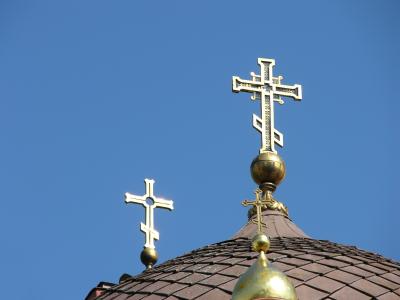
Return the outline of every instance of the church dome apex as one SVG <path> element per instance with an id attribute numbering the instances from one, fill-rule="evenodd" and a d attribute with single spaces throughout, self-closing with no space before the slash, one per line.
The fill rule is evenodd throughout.
<path id="1" fill-rule="evenodd" d="M 258 258 L 254 264 L 240 277 L 233 290 L 232 295 L 232 300 L 243 300 L 266 299 L 297 300 L 295 289 L 286 275 L 282 272 L 270 266 L 266 254 L 269 248 L 270 244 L 268 237 L 263 234 L 257 234 L 252 240 L 252 246 L 253 250 L 260 253 Z"/>

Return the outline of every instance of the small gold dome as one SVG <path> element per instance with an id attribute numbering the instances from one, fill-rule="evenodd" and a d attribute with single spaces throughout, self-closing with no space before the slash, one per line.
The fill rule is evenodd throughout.
<path id="1" fill-rule="evenodd" d="M 297 296 L 293 286 L 286 275 L 280 271 L 268 265 L 268 261 L 264 252 L 262 250 L 258 259 L 239 279 L 234 288 L 232 296 L 232 300 L 247 300 L 264 299 L 297 300 Z"/>
<path id="2" fill-rule="evenodd" d="M 254 159 L 251 164 L 251 175 L 253 179 L 261 188 L 263 184 L 264 185 L 268 185 L 272 187 L 273 191 L 279 183 L 284 179 L 285 175 L 285 166 L 284 162 L 279 155 L 273 152 L 263 152 Z"/>
<path id="3" fill-rule="evenodd" d="M 158 259 L 158 255 L 155 249 L 154 248 L 150 248 L 146 247 L 142 250 L 140 257 L 141 260 L 144 265 L 149 269 L 156 263 Z"/>

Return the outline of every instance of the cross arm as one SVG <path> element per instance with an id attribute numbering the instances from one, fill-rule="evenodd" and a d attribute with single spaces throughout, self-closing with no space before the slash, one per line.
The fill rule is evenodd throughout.
<path id="1" fill-rule="evenodd" d="M 233 76 L 232 79 L 232 91 L 236 93 L 238 93 L 242 91 L 249 92 L 261 92 L 264 84 L 260 81 L 254 80 L 244 80 L 237 76 Z"/>
<path id="2" fill-rule="evenodd" d="M 157 207 L 164 208 L 169 210 L 173 210 L 173 202 L 172 200 L 168 200 L 160 198 L 156 198 L 154 204 Z"/>
<path id="3" fill-rule="evenodd" d="M 242 200 L 242 205 L 246 207 L 246 206 L 250 206 L 251 205 L 256 206 L 256 204 L 257 206 L 256 201 L 244 200 L 243 202 Z"/>
<path id="4" fill-rule="evenodd" d="M 140 204 L 144 206 L 145 206 L 146 201 L 146 197 L 144 196 L 139 196 L 128 193 L 125 193 L 125 203 L 135 203 Z"/>
<path id="5" fill-rule="evenodd" d="M 274 94 L 275 94 L 286 97 L 290 97 L 294 99 L 295 100 L 300 101 L 302 98 L 302 86 L 298 84 L 290 85 L 277 84 L 276 86 L 275 84 L 275 89 Z"/>

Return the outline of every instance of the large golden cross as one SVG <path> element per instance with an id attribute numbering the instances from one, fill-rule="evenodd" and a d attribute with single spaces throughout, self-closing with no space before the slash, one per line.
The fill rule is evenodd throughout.
<path id="1" fill-rule="evenodd" d="M 164 209 L 173 210 L 173 200 L 167 200 L 154 196 L 153 188 L 155 181 L 151 179 L 145 179 L 145 187 L 146 191 L 144 196 L 139 196 L 133 195 L 129 193 L 125 193 L 125 204 L 134 203 L 143 205 L 145 208 L 145 218 L 146 222 L 145 224 L 141 222 L 140 230 L 145 234 L 145 247 L 155 249 L 154 240 L 159 240 L 159 232 L 155 230 L 154 225 L 154 209 L 159 207 Z"/>
<path id="2" fill-rule="evenodd" d="M 268 199 L 261 199 L 263 198 L 263 194 L 262 190 L 258 189 L 257 188 L 255 192 L 256 198 L 254 201 L 244 200 L 242 203 L 243 206 L 247 206 L 251 205 L 255 207 L 256 207 L 256 213 L 257 217 L 256 219 L 256 223 L 258 227 L 258 233 L 262 233 L 262 226 L 265 226 L 265 224 L 262 220 L 262 208 L 266 206 L 268 203 Z"/>
<path id="3" fill-rule="evenodd" d="M 302 90 L 301 85 L 285 85 L 280 83 L 283 79 L 283 76 L 273 77 L 273 68 L 275 64 L 275 59 L 258 58 L 258 63 L 261 69 L 260 75 L 251 72 L 252 80 L 244 80 L 236 76 L 233 76 L 232 81 L 232 91 L 238 93 L 242 91 L 252 93 L 251 99 L 255 100 L 259 99 L 261 103 L 261 118 L 254 114 L 253 115 L 253 127 L 261 133 L 262 144 L 260 149 L 260 153 L 270 151 L 276 153 L 275 147 L 275 143 L 282 147 L 283 147 L 283 134 L 278 131 L 274 126 L 274 102 L 277 102 L 282 105 L 284 102 L 281 97 L 289 97 L 295 100 L 302 100 Z"/>

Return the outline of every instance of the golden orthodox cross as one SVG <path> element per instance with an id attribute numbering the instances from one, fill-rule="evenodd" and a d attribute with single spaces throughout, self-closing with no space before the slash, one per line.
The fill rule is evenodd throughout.
<path id="1" fill-rule="evenodd" d="M 302 90 L 301 85 L 285 85 L 280 83 L 283 79 L 283 76 L 273 77 L 273 68 L 275 64 L 275 59 L 258 58 L 258 63 L 261 69 L 260 75 L 251 72 L 252 80 L 244 80 L 236 76 L 233 76 L 232 81 L 232 91 L 238 93 L 242 91 L 252 93 L 251 99 L 255 100 L 259 99 L 261 103 L 261 118 L 253 113 L 253 127 L 261 133 L 262 145 L 260 149 L 260 153 L 270 151 L 276 153 L 275 147 L 275 143 L 282 147 L 283 147 L 283 134 L 278 131 L 274 126 L 274 102 L 277 102 L 282 105 L 284 102 L 281 97 L 289 97 L 299 101 L 302 99 Z"/>
<path id="2" fill-rule="evenodd" d="M 145 218 L 146 222 L 145 224 L 141 222 L 140 230 L 145 234 L 145 247 L 155 249 L 154 240 L 159 240 L 159 232 L 155 230 L 154 225 L 154 209 L 157 208 L 165 208 L 163 209 L 173 210 L 173 200 L 167 200 L 154 196 L 153 188 L 155 181 L 151 179 L 145 179 L 145 187 L 146 191 L 144 196 L 139 196 L 133 195 L 129 193 L 125 193 L 125 204 L 134 203 L 143 205 L 145 208 Z"/>
<path id="3" fill-rule="evenodd" d="M 257 188 L 255 192 L 256 198 L 254 201 L 244 200 L 242 203 L 243 206 L 247 206 L 251 205 L 255 207 L 256 207 L 256 222 L 253 222 L 257 224 L 258 228 L 258 233 L 262 233 L 262 229 L 263 225 L 265 228 L 266 224 L 262 221 L 262 208 L 266 206 L 268 204 L 268 200 L 266 199 L 262 199 L 263 195 L 262 190 L 258 189 Z"/>

